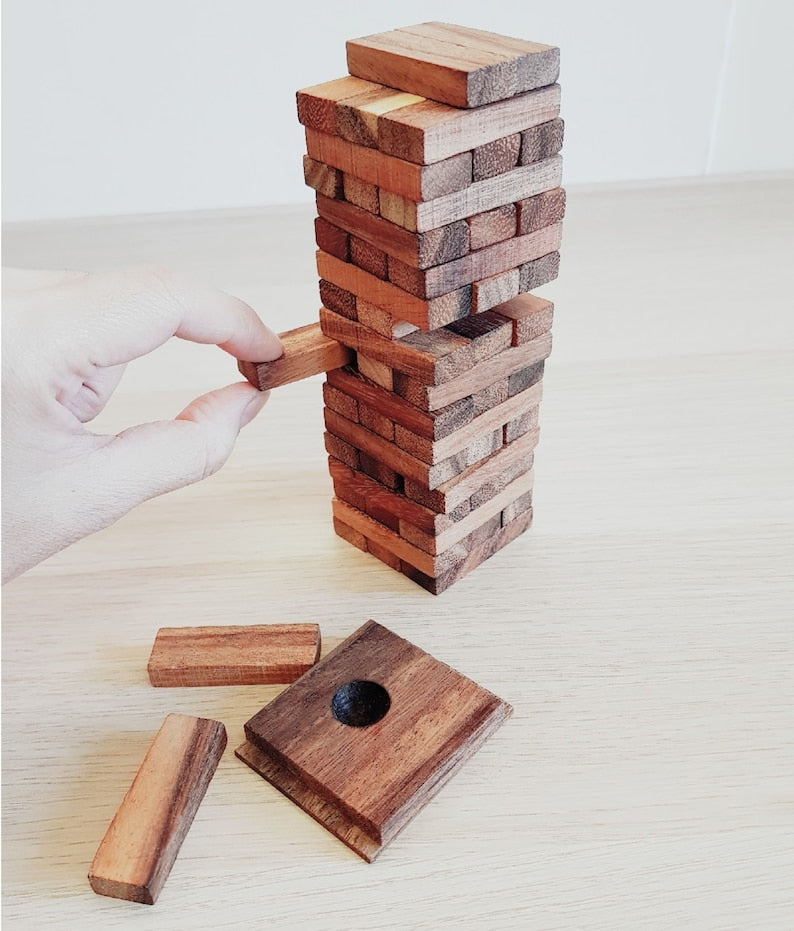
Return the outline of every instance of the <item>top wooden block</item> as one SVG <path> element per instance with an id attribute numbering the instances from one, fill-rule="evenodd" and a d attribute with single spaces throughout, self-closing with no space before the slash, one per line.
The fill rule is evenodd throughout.
<path id="1" fill-rule="evenodd" d="M 460 26 L 434 22 L 429 22 L 347 41 L 347 63 L 351 75 L 461 108 L 471 108 L 506 99 L 556 82 L 559 71 L 559 48 Z"/>

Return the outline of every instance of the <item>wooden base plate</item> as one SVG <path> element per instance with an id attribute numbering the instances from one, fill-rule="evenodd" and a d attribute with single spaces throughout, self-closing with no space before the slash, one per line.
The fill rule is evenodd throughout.
<path id="1" fill-rule="evenodd" d="M 235 754 L 367 861 L 371 862 L 512 712 L 510 705 L 374 621 L 368 622 L 245 724 L 246 741 Z"/>

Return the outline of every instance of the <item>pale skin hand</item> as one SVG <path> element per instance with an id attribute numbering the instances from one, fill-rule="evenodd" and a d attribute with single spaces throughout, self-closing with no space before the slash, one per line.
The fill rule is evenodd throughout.
<path id="1" fill-rule="evenodd" d="M 96 435 L 84 426 L 104 408 L 129 362 L 155 349 L 173 336 L 200 343 L 215 344 L 238 359 L 267 362 L 281 356 L 281 343 L 248 305 L 228 294 L 185 281 L 159 269 L 132 269 L 100 274 L 4 270 L 2 354 L 3 412 L 3 582 L 11 579 L 82 537 L 110 525 L 142 501 L 208 477 L 228 459 L 239 431 L 260 411 L 268 396 L 246 382 L 229 385 L 197 398 L 174 419 L 134 426 L 115 436 Z"/>

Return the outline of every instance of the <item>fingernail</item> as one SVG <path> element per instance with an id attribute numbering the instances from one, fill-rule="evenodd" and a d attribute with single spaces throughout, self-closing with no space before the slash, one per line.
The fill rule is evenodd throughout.
<path id="1" fill-rule="evenodd" d="M 267 401 L 269 396 L 269 391 L 257 391 L 242 411 L 240 418 L 240 430 L 253 420 L 263 407 Z"/>

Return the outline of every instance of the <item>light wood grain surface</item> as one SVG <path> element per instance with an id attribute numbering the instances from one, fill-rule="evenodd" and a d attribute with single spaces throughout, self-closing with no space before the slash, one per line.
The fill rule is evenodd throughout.
<path id="1" fill-rule="evenodd" d="M 791 928 L 794 922 L 794 571 L 792 474 L 794 463 L 794 178 L 772 177 L 570 191 L 560 280 L 541 291 L 556 302 L 554 351 L 547 365 L 536 466 L 535 525 L 529 532 L 437 599 L 334 536 L 323 439 L 321 377 L 277 389 L 223 471 L 204 483 L 152 502 L 5 587 L 3 620 L 4 916 L 8 928 L 307 929 Z M 515 714 L 372 865 L 367 865 L 232 756 L 246 720 L 279 692 L 276 686 L 153 690 L 145 666 L 156 630 L 166 625 L 318 622 L 328 650 L 369 618 L 376 619 L 511 703 Z M 97 268 L 158 261 L 243 296 L 279 332 L 315 319 L 318 311 L 311 208 L 17 225 L 5 234 L 5 264 Z M 149 908 L 94 896 L 85 879 L 91 859 L 155 732 L 168 711 L 224 721 L 230 742 L 157 905 Z M 137 421 L 175 415 L 194 394 L 237 378 L 234 362 L 217 349 L 174 343 L 132 366 L 97 429 L 115 430 Z"/>

